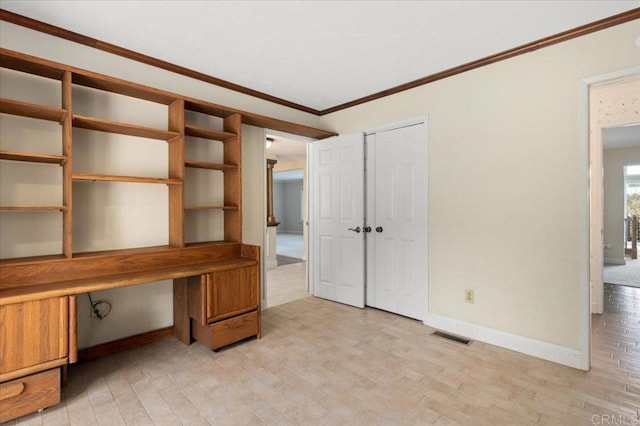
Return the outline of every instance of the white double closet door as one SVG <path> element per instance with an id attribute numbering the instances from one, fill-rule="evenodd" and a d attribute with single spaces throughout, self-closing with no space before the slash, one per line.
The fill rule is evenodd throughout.
<path id="1" fill-rule="evenodd" d="M 424 319 L 427 309 L 428 250 L 427 143 L 426 122 L 413 125 L 368 133 L 340 136 L 312 143 L 311 162 L 314 197 L 311 220 L 312 236 L 312 277 L 315 296 L 359 307 L 370 306 L 418 319 Z"/>

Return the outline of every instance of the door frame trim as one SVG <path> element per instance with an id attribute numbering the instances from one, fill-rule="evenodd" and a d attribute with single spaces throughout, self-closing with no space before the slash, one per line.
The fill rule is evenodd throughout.
<path id="1" fill-rule="evenodd" d="M 591 364 L 591 313 L 592 309 L 591 284 L 591 266 L 596 266 L 602 271 L 603 265 L 592 265 L 591 250 L 591 219 L 595 217 L 601 228 L 603 224 L 603 218 L 600 213 L 603 200 L 594 200 L 597 202 L 592 204 L 591 189 L 593 185 L 603 185 L 603 178 L 601 173 L 592 173 L 591 160 L 599 150 L 601 159 L 603 149 L 601 137 L 592 141 L 590 134 L 590 86 L 640 74 L 640 66 L 628 68 L 585 78 L 580 80 L 579 107 L 579 142 L 578 146 L 579 170 L 579 209 L 578 224 L 580 229 L 578 250 L 580 262 L 579 269 L 579 300 L 581 308 L 580 313 L 580 359 L 578 368 L 589 371 Z M 593 290 L 599 294 L 599 300 L 603 300 L 603 287 Z"/>

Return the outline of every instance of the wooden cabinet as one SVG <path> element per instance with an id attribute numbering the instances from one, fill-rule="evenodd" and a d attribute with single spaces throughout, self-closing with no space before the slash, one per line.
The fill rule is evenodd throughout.
<path id="1" fill-rule="evenodd" d="M 257 265 L 250 265 L 204 274 L 199 277 L 191 277 L 188 282 L 189 314 L 192 319 L 191 323 L 192 335 L 196 340 L 212 349 L 216 349 L 234 342 L 253 336 L 259 336 L 259 278 Z"/>
<path id="2" fill-rule="evenodd" d="M 47 299 L 31 301 L 15 304 L 0 306 L 0 370 L 0 377 L 11 372 L 58 360 L 65 362 L 69 352 L 69 297 L 59 297 Z"/>
<path id="3" fill-rule="evenodd" d="M 57 404 L 60 399 L 60 376 L 59 367 L 75 359 L 75 297 L 55 297 L 52 298 L 0 306 L 0 422 L 7 421 L 30 412 Z"/>

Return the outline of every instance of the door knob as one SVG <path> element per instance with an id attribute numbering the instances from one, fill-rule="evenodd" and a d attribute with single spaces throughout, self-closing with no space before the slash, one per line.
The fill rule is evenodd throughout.
<path id="1" fill-rule="evenodd" d="M 380 233 L 383 232 L 383 228 L 381 226 L 377 226 L 379 227 L 376 227 L 376 232 Z"/>
<path id="2" fill-rule="evenodd" d="M 358 233 L 362 232 L 361 231 L 361 229 L 359 226 L 355 228 L 348 228 L 348 230 Z"/>
<path id="3" fill-rule="evenodd" d="M 367 233 L 371 232 L 372 228 L 369 226 L 365 226 L 363 229 L 363 231 Z"/>

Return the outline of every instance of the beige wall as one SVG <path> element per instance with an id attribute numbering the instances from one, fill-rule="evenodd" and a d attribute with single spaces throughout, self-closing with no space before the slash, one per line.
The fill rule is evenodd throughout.
<path id="1" fill-rule="evenodd" d="M 429 135 L 429 310 L 435 314 L 575 349 L 581 349 L 580 320 L 579 292 L 587 283 L 580 280 L 588 261 L 579 257 L 586 229 L 579 229 L 579 217 L 585 214 L 583 200 L 587 189 L 581 178 L 588 166 L 580 161 L 581 143 L 579 134 L 580 82 L 585 78 L 639 65 L 640 52 L 633 43 L 640 32 L 640 20 L 615 27 L 322 117 L 321 126 L 342 133 L 356 131 L 428 114 Z M 464 288 L 475 289 L 475 304 L 464 303 Z"/>
<path id="2" fill-rule="evenodd" d="M 640 52 L 633 44 L 640 31 L 640 22 L 635 21 L 320 118 L 223 89 L 3 22 L 0 26 L 0 46 L 237 108 L 345 133 L 420 116 L 429 115 L 429 248 L 429 309 L 436 314 L 571 348 L 581 349 L 578 294 L 583 283 L 579 279 L 585 260 L 579 257 L 581 233 L 577 220 L 582 211 L 581 198 L 587 191 L 580 178 L 587 166 L 579 161 L 579 92 L 581 79 L 640 64 Z M 264 216 L 264 173 L 262 131 L 244 127 L 244 163 L 243 174 L 244 204 L 243 227 L 245 243 L 262 243 Z M 125 309 L 130 317 L 116 324 L 116 310 L 100 327 L 111 328 L 112 336 L 89 325 L 86 332 L 107 340 L 132 334 L 131 322 L 145 305 L 152 313 L 147 314 L 148 330 L 165 326 L 171 311 L 169 286 L 165 283 L 153 288 L 153 300 L 143 285 L 124 290 L 113 309 Z M 465 287 L 475 289 L 475 305 L 467 304 L 462 300 Z M 41 192 L 43 183 L 28 189 Z M 260 139 L 260 147 L 246 144 Z"/>
<path id="3" fill-rule="evenodd" d="M 611 245 L 611 248 L 604 248 L 604 254 L 605 263 L 611 263 L 624 264 L 624 258 L 624 166 L 640 164 L 640 147 L 634 147 L 630 148 L 604 150 L 604 245 Z"/>

